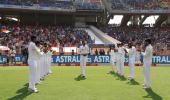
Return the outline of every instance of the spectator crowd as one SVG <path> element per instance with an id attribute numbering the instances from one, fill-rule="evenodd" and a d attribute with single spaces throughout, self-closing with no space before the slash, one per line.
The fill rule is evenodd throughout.
<path id="1" fill-rule="evenodd" d="M 0 4 L 12 5 L 23 6 L 34 6 L 34 5 L 42 7 L 48 7 L 64 9 L 71 9 L 75 8 L 79 10 L 102 10 L 103 8 L 103 4 L 102 0 L 0 0 Z M 168 0 L 107 0 L 108 3 L 111 4 L 111 8 L 114 10 L 128 10 L 126 9 L 133 10 L 166 10 L 170 9 L 170 1 Z"/>
<path id="2" fill-rule="evenodd" d="M 41 7 L 51 7 L 55 8 L 68 9 L 72 9 L 73 8 L 73 4 L 72 0 L 58 0 L 60 1 L 52 0 L 0 0 L 0 4 L 12 5 L 23 6 L 34 6 L 35 3 L 36 7 L 38 5 Z"/>
<path id="3" fill-rule="evenodd" d="M 131 26 L 127 27 L 114 27 L 110 26 L 106 28 L 102 28 L 101 30 L 102 30 L 110 36 L 126 44 L 130 42 L 130 41 L 134 41 L 138 46 L 142 44 L 145 39 L 150 38 L 152 39 L 152 43 L 154 48 L 154 52 L 158 54 L 170 54 L 170 50 L 169 46 L 170 42 L 170 28 L 168 27 L 157 28 L 147 27 L 129 27 Z"/>
<path id="4" fill-rule="evenodd" d="M 125 10 L 129 9 L 132 10 L 130 9 L 137 10 L 155 10 L 170 9 L 170 1 L 168 0 L 109 0 L 107 1 L 111 3 L 111 8 L 114 10 L 120 10 L 127 9 Z"/>
<path id="5" fill-rule="evenodd" d="M 22 54 L 24 53 L 24 49 L 27 47 L 28 43 L 30 40 L 30 38 L 32 35 L 37 36 L 37 40 L 41 42 L 47 42 L 51 43 L 51 46 L 54 47 L 69 47 L 78 46 L 80 42 L 80 41 L 84 40 L 88 42 L 89 43 L 93 43 L 93 41 L 86 31 L 83 29 L 78 29 L 71 26 L 43 26 L 25 25 L 19 25 L 9 26 L 11 25 L 5 26 L 2 25 L 0 30 L 0 45 L 6 46 L 17 51 L 15 52 L 18 54 Z"/>
<path id="6" fill-rule="evenodd" d="M 10 5 L 23 6 L 34 6 L 34 5 L 42 7 L 50 7 L 54 8 L 67 9 L 72 9 L 76 7 L 77 9 L 82 10 L 101 10 L 102 8 L 102 1 L 100 0 L 0 0 L 0 4 Z"/>
<path id="7" fill-rule="evenodd" d="M 75 0 L 76 8 L 82 10 L 101 10 L 102 8 L 102 1 L 100 0 Z"/>

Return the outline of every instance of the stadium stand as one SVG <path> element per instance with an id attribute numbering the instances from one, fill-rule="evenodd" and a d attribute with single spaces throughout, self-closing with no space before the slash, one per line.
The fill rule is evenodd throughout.
<path id="1" fill-rule="evenodd" d="M 39 4 L 40 7 L 54 7 L 64 9 L 70 9 L 74 7 L 74 3 L 77 9 L 78 10 L 102 10 L 103 8 L 103 4 L 102 0 L 74 0 L 76 1 L 68 0 L 60 0 L 54 1 L 56 0 L 37 0 L 36 2 L 33 0 L 1 0 L 0 3 L 1 4 L 11 5 L 33 6 L 35 4 Z M 107 0 L 107 2 L 111 3 L 111 8 L 114 10 L 122 10 L 126 9 L 127 11 L 127 8 L 131 10 L 157 10 L 170 9 L 170 2 L 167 0 Z"/>
<path id="2" fill-rule="evenodd" d="M 168 43 L 170 36 L 170 28 L 168 27 L 156 28 L 146 27 L 140 28 L 142 27 L 115 27 L 109 26 L 109 27 L 101 29 L 102 30 L 108 34 L 110 36 L 126 44 L 127 43 L 132 42 L 130 41 L 135 41 L 136 44 L 142 44 L 145 39 L 150 38 L 151 38 L 153 42 L 154 52 L 159 55 L 162 54 L 160 55 L 165 55 L 170 54 L 170 48 L 168 51 L 169 41 Z"/>
<path id="3" fill-rule="evenodd" d="M 93 42 L 91 38 L 85 30 L 81 29 L 77 29 L 73 27 L 69 26 L 47 26 L 49 27 L 41 26 L 31 26 L 27 25 L 19 26 L 12 26 L 8 25 L 10 26 L 2 26 L 2 28 L 0 34 L 0 44 L 7 47 L 16 49 L 17 53 L 20 54 L 21 54 L 21 49 L 22 47 L 27 45 L 30 39 L 30 36 L 33 35 L 37 36 L 38 37 L 38 41 L 43 41 L 41 42 L 48 41 L 52 44 L 53 47 L 58 47 L 60 46 L 65 47 L 69 47 L 78 46 L 80 42 L 80 41 L 85 40 L 89 43 L 91 43 Z M 10 31 L 9 33 L 5 33 L 6 31 L 4 30 L 8 30 Z"/>
<path id="4" fill-rule="evenodd" d="M 122 3 L 118 0 L 108 0 L 108 2 L 110 2 L 112 4 L 111 7 L 114 11 L 115 8 L 117 10 L 121 10 L 125 9 L 125 8 Z"/>
<path id="5" fill-rule="evenodd" d="M 100 0 L 75 0 L 75 4 L 77 9 L 80 10 L 102 10 L 102 1 Z"/>
<path id="6" fill-rule="evenodd" d="M 124 10 L 122 9 L 129 8 L 131 10 L 159 10 L 166 9 L 170 9 L 170 2 L 167 0 L 108 0 L 108 2 L 109 2 L 113 5 L 110 7 L 114 10 Z"/>
<path id="7" fill-rule="evenodd" d="M 36 2 L 33 0 L 1 0 L 0 3 L 1 4 L 10 5 L 25 6 L 34 6 L 34 4 L 39 4 L 40 7 L 52 7 L 64 9 L 72 9 L 73 7 L 73 2 L 70 0 L 61 0 L 57 1 L 51 0 L 41 0 Z"/>
<path id="8" fill-rule="evenodd" d="M 53 7 L 65 9 L 71 9 L 73 6 L 73 2 L 71 0 L 61 1 L 47 0 L 49 1 L 45 0 L 41 0 L 39 3 L 40 6 L 45 7 Z"/>
<path id="9" fill-rule="evenodd" d="M 20 5 L 27 6 L 33 6 L 33 0 L 1 0 L 0 2 L 1 4 L 12 5 L 17 5 L 20 6 L 18 5 L 22 6 Z"/>
<path id="10" fill-rule="evenodd" d="M 72 0 L 57 0 L 59 1 L 51 0 L 41 0 L 36 2 L 32 0 L 1 0 L 0 3 L 1 4 L 10 5 L 25 6 L 33 6 L 35 4 L 39 4 L 40 7 L 52 7 L 64 9 L 72 9 L 74 6 L 73 7 L 74 3 Z M 102 1 L 100 0 L 75 0 L 75 4 L 77 9 L 80 10 L 102 10 Z"/>
<path id="11" fill-rule="evenodd" d="M 8 34 L 1 32 L 1 44 L 10 45 L 12 40 L 14 42 L 19 41 L 20 42 L 16 44 L 26 44 L 29 39 L 29 36 L 34 33 L 39 36 L 40 40 L 46 40 L 50 39 L 50 41 L 55 47 L 59 41 L 59 43 L 64 46 L 76 46 L 79 41 L 83 38 L 89 42 L 87 43 L 93 43 L 91 37 L 83 30 L 78 30 L 69 26 L 58 26 L 55 24 L 65 24 L 69 23 L 69 25 L 75 25 L 75 23 L 83 23 L 84 26 L 88 26 L 93 25 L 97 27 L 103 26 L 107 24 L 112 17 L 118 13 L 116 12 L 109 12 L 106 6 L 104 2 L 105 0 L 50 0 L 0 0 L 0 17 L 4 22 L 6 16 L 9 17 L 13 16 L 19 19 L 22 24 L 32 24 L 36 25 L 37 23 L 41 26 L 8 26 L 10 25 L 4 26 L 2 24 L 3 30 L 7 30 L 11 31 Z M 112 10 L 117 10 L 123 16 L 120 27 L 109 27 L 102 29 L 104 33 L 105 31 L 108 35 L 121 42 L 127 43 L 135 38 L 137 43 L 141 43 L 144 39 L 152 37 L 153 38 L 155 51 L 165 51 L 162 48 L 166 50 L 170 46 L 168 41 L 170 38 L 169 34 L 170 32 L 169 27 L 157 28 L 145 27 L 141 28 L 137 27 L 127 27 L 127 22 L 133 19 L 130 19 L 134 15 L 135 16 L 136 12 L 135 13 L 128 11 L 126 13 L 122 13 L 122 11 L 127 10 L 140 10 L 144 10 L 144 12 L 139 11 L 140 15 L 144 16 L 144 18 L 140 17 L 141 21 L 141 27 L 147 16 L 151 16 L 150 12 L 156 14 L 151 10 L 162 10 L 160 11 L 166 10 L 170 8 L 170 0 L 106 0 L 110 5 Z M 165 24 L 170 22 L 170 18 L 167 12 L 165 11 L 164 14 L 158 14 L 159 16 L 155 23 L 160 25 L 163 23 Z M 28 6 L 28 11 L 26 6 L 23 10 L 22 7 L 15 9 L 15 6 L 8 9 L 4 5 Z M 76 8 L 73 12 L 66 13 L 60 13 L 61 9 L 71 9 Z M 57 26 L 50 26 L 46 28 L 40 25 L 41 23 L 46 24 L 53 24 Z M 47 11 L 52 11 L 49 13 L 41 11 L 43 7 L 47 9 Z M 52 12 L 53 9 L 49 9 L 48 8 L 54 8 L 54 10 L 59 9 L 59 12 Z M 105 6 L 105 11 L 103 12 L 96 13 L 96 11 L 100 11 L 104 9 L 104 4 Z M 40 11 L 36 13 L 33 10 Z M 13 40 L 10 39 L 13 37 L 15 38 Z M 97 31 L 96 34 L 100 34 Z M 21 33 L 24 36 L 20 36 Z M 95 12 L 94 14 L 90 11 Z M 22 10 L 20 13 L 20 8 Z M 145 12 L 145 10 L 148 11 L 149 12 Z M 145 15 L 147 13 L 150 15 Z M 135 21 L 135 17 L 133 20 Z M 42 35 L 38 34 L 42 33 Z M 36 17 L 33 19 L 31 18 Z"/>

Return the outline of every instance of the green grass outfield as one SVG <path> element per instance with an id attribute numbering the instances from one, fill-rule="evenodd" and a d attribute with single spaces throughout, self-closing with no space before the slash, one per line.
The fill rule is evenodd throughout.
<path id="1" fill-rule="evenodd" d="M 152 90 L 145 91 L 142 87 L 143 82 L 142 69 L 143 68 L 136 68 L 135 71 L 135 75 L 136 82 L 132 82 L 132 83 L 125 79 L 126 80 L 120 79 L 117 75 L 108 73 L 111 68 L 103 66 L 104 67 L 87 67 L 86 71 L 87 76 L 87 80 L 77 80 L 77 78 L 80 73 L 80 68 L 78 67 L 54 67 L 52 68 L 53 74 L 52 74 L 45 79 L 41 84 L 37 86 L 40 92 L 31 94 L 32 93 L 27 92 L 28 72 L 28 67 L 6 67 L 0 68 L 0 100 L 56 100 L 163 100 L 170 100 L 170 67 L 152 67 L 151 71 L 152 85 Z M 126 76 L 128 76 L 129 70 L 130 69 L 126 68 L 125 71 Z"/>

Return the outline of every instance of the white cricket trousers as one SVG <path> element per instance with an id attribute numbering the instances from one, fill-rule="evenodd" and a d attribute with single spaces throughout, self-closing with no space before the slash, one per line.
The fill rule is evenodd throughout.
<path id="1" fill-rule="evenodd" d="M 135 58 L 129 58 L 129 65 L 130 73 L 129 77 L 132 78 L 134 78 L 134 72 L 135 62 Z"/>
<path id="2" fill-rule="evenodd" d="M 118 58 L 116 58 L 116 65 L 117 73 L 119 74 L 120 73 L 119 69 L 120 59 Z"/>
<path id="3" fill-rule="evenodd" d="M 149 61 L 144 61 L 143 71 L 144 79 L 144 85 L 148 87 L 152 86 L 151 85 L 150 74 L 150 69 L 152 62 L 151 60 L 147 60 Z"/>
<path id="4" fill-rule="evenodd" d="M 118 71 L 119 75 L 123 76 L 124 74 L 124 57 L 121 57 L 118 62 Z"/>
<path id="5" fill-rule="evenodd" d="M 81 69 L 81 73 L 84 77 L 86 75 L 85 72 L 86 63 L 87 59 L 87 56 L 80 55 L 80 63 Z"/>
<path id="6" fill-rule="evenodd" d="M 44 67 L 44 75 L 45 77 L 48 73 L 48 61 L 46 53 L 44 56 L 44 63 L 43 61 Z"/>
<path id="7" fill-rule="evenodd" d="M 52 59 L 50 55 L 48 58 L 48 73 L 52 73 L 51 69 L 51 65 Z"/>
<path id="8" fill-rule="evenodd" d="M 35 87 L 36 82 L 36 78 L 37 74 L 36 76 L 37 70 L 37 61 L 35 60 L 28 60 L 29 68 L 29 88 L 33 90 L 37 89 Z"/>
<path id="9" fill-rule="evenodd" d="M 40 78 L 41 70 L 41 64 L 40 60 L 41 59 L 37 60 L 37 72 L 36 79 L 36 83 L 39 83 L 40 81 L 41 76 Z"/>
<path id="10" fill-rule="evenodd" d="M 115 67 L 115 57 L 114 56 L 110 56 L 110 63 L 112 67 L 113 70 L 118 68 Z"/>
<path id="11" fill-rule="evenodd" d="M 44 78 L 44 57 L 42 55 L 40 58 L 40 68 L 41 66 L 40 71 L 40 78 Z"/>

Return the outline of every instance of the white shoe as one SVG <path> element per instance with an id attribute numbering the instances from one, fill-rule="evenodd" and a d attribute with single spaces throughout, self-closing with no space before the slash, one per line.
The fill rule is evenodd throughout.
<path id="1" fill-rule="evenodd" d="M 39 92 L 36 88 L 34 89 L 28 88 L 29 93 L 30 92 L 37 93 Z"/>
<path id="2" fill-rule="evenodd" d="M 143 87 L 149 87 L 145 84 L 142 84 Z"/>
<path id="3" fill-rule="evenodd" d="M 151 87 L 145 85 L 144 87 L 143 85 L 143 89 L 150 89 Z"/>
<path id="4" fill-rule="evenodd" d="M 45 78 L 43 77 L 39 80 L 43 81 Z"/>
<path id="5" fill-rule="evenodd" d="M 52 74 L 52 71 L 47 72 L 50 74 Z"/>
<path id="6" fill-rule="evenodd" d="M 129 80 L 132 80 L 135 79 L 129 76 L 128 77 Z"/>
<path id="7" fill-rule="evenodd" d="M 34 91 L 34 93 L 38 93 L 39 92 L 36 88 Z"/>

